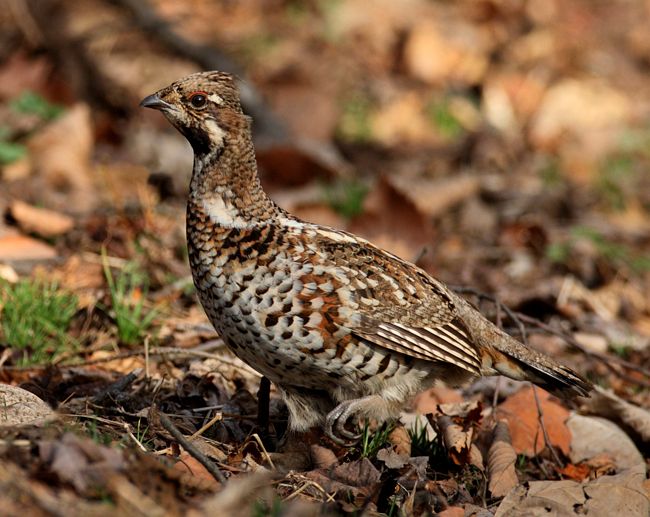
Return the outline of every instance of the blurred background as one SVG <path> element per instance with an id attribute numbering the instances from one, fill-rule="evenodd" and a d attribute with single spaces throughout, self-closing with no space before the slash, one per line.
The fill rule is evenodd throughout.
<path id="1" fill-rule="evenodd" d="M 356 232 L 448 281 L 498 293 L 504 301 L 541 319 L 560 314 L 572 318 L 583 342 L 603 352 L 612 349 L 645 354 L 650 328 L 650 176 L 647 169 L 650 157 L 650 2 L 582 0 L 377 1 L 343 0 L 146 1 L 124 0 L 3 0 L 0 18 L 0 244 L 0 275 L 13 283 L 21 276 L 40 274 L 77 293 L 79 306 L 93 305 L 107 285 L 100 254 L 115 268 L 133 264 L 132 284 L 146 286 L 155 303 L 168 303 L 180 313 L 193 306 L 184 243 L 184 203 L 192 159 L 190 147 L 159 114 L 138 108 L 139 99 L 185 74 L 215 67 L 241 77 L 245 110 L 253 117 L 262 182 L 280 204 L 302 218 Z"/>
<path id="2" fill-rule="evenodd" d="M 243 415 L 255 415 L 258 377 L 233 357 L 168 359 L 186 348 L 205 354 L 223 349 L 194 297 L 185 244 L 185 202 L 192 161 L 190 145 L 157 113 L 137 107 L 140 99 L 188 73 L 215 68 L 240 77 L 244 110 L 251 115 L 262 183 L 279 204 L 303 219 L 352 231 L 417 264 L 444 281 L 490 293 L 545 329 L 531 332 L 529 342 L 637 405 L 650 407 L 650 131 L 650 0 L 185 0 L 0 0 L 0 382 L 23 385 L 54 406 L 64 401 L 78 413 L 118 416 L 85 401 L 141 367 L 148 374 L 135 391 L 118 389 L 129 400 L 118 426 L 84 424 L 88 435 L 123 443 L 125 425 L 145 451 L 168 446 L 169 437 L 139 426 L 155 397 L 165 411 L 193 418 L 208 406 Z M 214 432 L 221 443 L 241 444 L 255 424 L 243 417 L 221 422 Z M 459 393 L 420 398 L 416 410 L 432 412 L 439 402 L 459 402 Z M 494 389 L 481 385 L 470 392 L 495 401 Z M 506 328 L 516 330 L 516 321 L 506 319 Z M 61 369 L 39 369 L 52 362 Z"/>

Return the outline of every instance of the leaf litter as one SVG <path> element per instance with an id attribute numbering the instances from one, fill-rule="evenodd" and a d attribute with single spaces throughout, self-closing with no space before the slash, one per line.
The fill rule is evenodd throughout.
<path id="1" fill-rule="evenodd" d="M 405 10 L 390 2 L 317 4 L 246 2 L 226 7 L 208 0 L 195 1 L 190 9 L 168 0 L 146 2 L 92 0 L 82 9 L 66 0 L 48 16 L 49 1 L 9 12 L 0 22 L 5 31 L 0 49 L 0 171 L 3 183 L 0 200 L 0 377 L 6 423 L 0 434 L 0 505 L 10 514 L 255 515 L 328 513 L 490 515 L 648 513 L 647 473 L 650 337 L 648 243 L 647 116 L 644 65 L 648 60 L 647 9 L 623 1 L 595 7 L 585 0 L 564 3 L 561 17 L 555 3 L 434 3 L 416 0 Z M 452 283 L 476 286 L 468 295 L 492 320 L 606 387 L 572 404 L 513 382 L 483 379 L 462 390 L 441 386 L 421 395 L 392 431 L 367 422 L 365 447 L 340 448 L 316 433 L 288 444 L 285 409 L 272 387 L 267 419 L 260 419 L 259 375 L 229 353 L 198 308 L 186 263 L 183 196 L 192 153 L 153 118 L 134 110 L 143 93 L 214 61 L 254 82 L 277 112 L 248 95 L 245 107 L 255 114 L 259 159 L 265 185 L 293 212 L 358 233 Z M 8 341 L 3 310 L 11 284 L 45 281 L 75 295 L 75 306 L 63 333 L 48 324 L 20 351 Z M 596 61 L 603 76 L 588 78 Z M 130 325 L 127 333 L 117 325 L 120 317 Z"/>

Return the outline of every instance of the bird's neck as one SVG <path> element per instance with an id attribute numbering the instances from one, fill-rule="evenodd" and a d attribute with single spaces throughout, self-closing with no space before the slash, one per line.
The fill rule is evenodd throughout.
<path id="1" fill-rule="evenodd" d="M 199 207 L 218 225 L 226 228 L 249 227 L 274 218 L 283 212 L 267 195 L 263 190 L 258 176 L 255 155 L 248 121 L 243 117 L 235 125 L 231 120 L 225 131 L 221 133 L 220 138 L 213 138 L 213 144 L 207 152 L 202 153 L 195 151 L 193 171 L 190 187 L 190 203 Z"/>

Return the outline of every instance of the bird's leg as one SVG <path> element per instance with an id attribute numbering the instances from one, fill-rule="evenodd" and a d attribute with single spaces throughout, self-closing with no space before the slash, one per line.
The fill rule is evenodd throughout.
<path id="1" fill-rule="evenodd" d="M 378 395 L 371 395 L 362 398 L 349 400 L 342 402 L 329 413 L 326 418 L 325 433 L 331 440 L 340 445 L 345 445 L 356 442 L 360 439 L 362 435 L 353 433 L 345 429 L 345 425 L 351 416 L 357 413 L 364 412 L 372 414 L 375 411 L 367 411 L 377 406 L 383 407 L 387 403 Z"/>

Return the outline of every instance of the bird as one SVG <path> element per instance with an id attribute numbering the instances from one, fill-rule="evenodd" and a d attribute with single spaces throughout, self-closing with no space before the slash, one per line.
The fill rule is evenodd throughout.
<path id="1" fill-rule="evenodd" d="M 223 72 L 209 70 L 182 78 L 143 99 L 140 106 L 159 110 L 190 144 L 194 154 L 186 216 L 186 230 L 190 266 L 198 297 L 211 323 L 235 355 L 273 382 L 289 410 L 289 431 L 301 432 L 320 427 L 335 443 L 350 443 L 360 436 L 345 426 L 364 419 L 380 422 L 395 419 L 415 395 L 440 381 L 455 387 L 481 376 L 503 375 L 518 380 L 528 380 L 562 397 L 587 396 L 593 386 L 573 370 L 526 346 L 490 322 L 465 299 L 415 265 L 348 232 L 298 219 L 276 204 L 263 189 L 259 178 L 252 136 L 252 120 L 242 110 L 236 77 Z"/>

